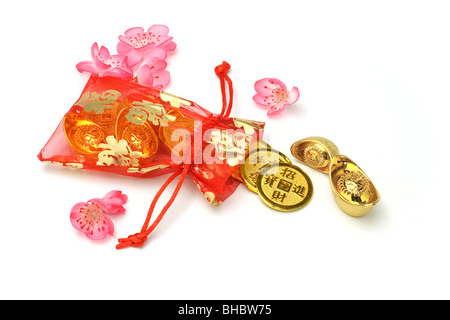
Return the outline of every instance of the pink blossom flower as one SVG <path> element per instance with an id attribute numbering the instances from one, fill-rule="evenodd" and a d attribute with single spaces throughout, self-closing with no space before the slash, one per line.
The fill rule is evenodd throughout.
<path id="1" fill-rule="evenodd" d="M 154 25 L 145 32 L 143 28 L 137 27 L 129 29 L 125 32 L 125 36 L 119 36 L 119 41 L 117 48 L 119 54 L 115 55 L 111 55 L 108 49 L 102 46 L 99 50 L 97 43 L 93 44 L 91 49 L 92 61 L 84 61 L 77 64 L 77 68 L 79 72 L 88 72 L 102 76 L 109 76 L 123 79 L 129 81 L 134 80 L 143 85 L 153 87 L 157 89 L 164 89 L 170 81 L 170 73 L 166 70 L 167 64 L 165 60 L 167 57 L 167 52 L 175 49 L 176 45 L 168 34 L 169 30 L 167 26 L 161 25 Z"/>
<path id="2" fill-rule="evenodd" d="M 144 60 L 140 66 L 137 72 L 137 80 L 139 84 L 146 86 L 152 87 L 158 89 L 162 89 L 166 87 L 170 81 L 170 74 L 166 69 L 167 65 L 166 61 L 160 59 L 155 57 L 151 57 L 151 58 Z"/>
<path id="3" fill-rule="evenodd" d="M 74 228 L 84 233 L 88 237 L 95 240 L 100 240 L 105 238 L 108 234 L 112 235 L 114 231 L 114 226 L 110 218 L 103 213 L 106 209 L 102 201 L 92 201 L 86 202 L 81 202 L 74 205 L 70 214 L 70 220 Z"/>
<path id="4" fill-rule="evenodd" d="M 101 199 L 97 199 L 97 198 L 89 200 L 89 202 L 93 201 L 94 200 L 102 201 L 106 209 L 104 211 L 109 214 L 114 214 L 123 213 L 127 210 L 122 206 L 127 202 L 128 198 L 125 194 L 118 190 L 113 190 L 108 193 Z"/>
<path id="5" fill-rule="evenodd" d="M 87 202 L 79 202 L 72 207 L 70 214 L 70 221 L 75 229 L 83 233 L 88 237 L 95 240 L 100 240 L 105 238 L 108 234 L 113 235 L 114 231 L 114 226 L 112 220 L 104 213 L 114 214 L 126 212 L 123 206 L 127 200 L 127 196 L 120 191 L 114 190 L 105 195 L 102 199 L 96 198 L 92 199 Z"/>
<path id="6" fill-rule="evenodd" d="M 146 33 L 142 27 L 135 27 L 125 31 L 125 36 L 119 36 L 120 41 L 117 46 L 117 50 L 119 54 L 126 55 L 128 58 L 128 64 L 131 68 L 144 59 L 149 57 L 156 56 L 163 60 L 167 57 L 161 57 L 162 52 L 166 55 L 168 51 L 172 51 L 176 48 L 176 44 L 172 40 L 173 38 L 168 36 L 169 28 L 164 25 L 153 25 Z"/>
<path id="7" fill-rule="evenodd" d="M 298 100 L 299 96 L 299 91 L 297 87 L 293 87 L 291 91 L 288 91 L 286 85 L 281 81 L 277 79 L 273 78 L 264 78 L 256 82 L 254 86 L 257 94 L 253 96 L 253 99 L 256 103 L 265 107 L 269 107 L 270 109 L 267 113 L 268 116 L 278 115 L 284 110 L 286 106 L 294 103 Z"/>
<path id="8" fill-rule="evenodd" d="M 84 61 L 77 64 L 76 67 L 79 72 L 87 72 L 97 74 L 101 77 L 110 76 L 127 80 L 131 80 L 133 77 L 133 71 L 128 67 L 127 62 L 127 57 L 124 55 L 110 55 L 109 50 L 103 46 L 99 49 L 97 43 L 94 43 L 91 48 L 92 61 Z"/>

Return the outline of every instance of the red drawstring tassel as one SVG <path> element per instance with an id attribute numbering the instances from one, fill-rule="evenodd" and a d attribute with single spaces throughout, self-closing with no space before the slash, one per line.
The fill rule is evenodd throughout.
<path id="1" fill-rule="evenodd" d="M 190 169 L 190 164 L 185 164 L 183 169 L 181 169 L 172 174 L 161 187 L 155 196 L 147 214 L 147 217 L 140 232 L 118 240 L 120 242 L 116 245 L 116 249 L 121 249 L 129 246 L 136 247 L 141 247 L 147 239 L 150 233 L 154 230 L 176 198 L 186 176 Z M 221 112 L 217 119 L 228 118 L 232 108 L 233 100 L 233 93 L 232 82 L 227 73 L 230 69 L 230 65 L 224 61 L 223 63 L 215 68 L 215 72 L 220 80 L 223 104 Z M 158 216 L 153 223 L 149 226 L 152 215 L 157 202 L 162 194 L 171 182 L 180 175 L 181 176 L 171 197 Z M 229 92 L 229 100 L 228 107 L 226 101 L 225 80 L 227 80 Z"/>
<path id="2" fill-rule="evenodd" d="M 183 170 L 180 170 L 176 172 L 169 177 L 159 190 L 154 199 L 150 207 L 145 221 L 140 233 L 138 233 L 131 235 L 126 238 L 119 238 L 119 244 L 116 245 L 116 249 L 121 249 L 129 246 L 138 247 L 142 246 L 146 241 L 148 236 L 156 227 L 162 219 L 164 215 L 167 211 L 174 201 L 179 191 L 190 168 L 190 164 L 185 165 Z M 181 173 L 181 176 L 171 197 L 168 202 L 164 207 L 156 219 L 149 228 L 148 227 L 152 214 L 158 200 L 164 191 L 171 182 Z"/>

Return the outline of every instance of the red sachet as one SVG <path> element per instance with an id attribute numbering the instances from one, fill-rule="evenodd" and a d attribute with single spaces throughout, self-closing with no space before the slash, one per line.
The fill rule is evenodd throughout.
<path id="1" fill-rule="evenodd" d="M 234 192 L 240 182 L 231 176 L 236 173 L 248 152 L 250 144 L 257 142 L 262 136 L 265 123 L 229 117 L 231 111 L 233 94 L 232 83 L 227 74 L 230 66 L 225 62 L 214 70 L 220 79 L 223 99 L 221 114 L 214 114 L 195 103 L 153 88 L 143 86 L 133 82 L 111 77 L 91 76 L 80 97 L 64 117 L 49 140 L 38 155 L 39 160 L 71 167 L 108 172 L 137 177 L 153 177 L 172 173 L 155 197 L 141 232 L 124 239 L 119 239 L 118 248 L 129 246 L 141 246 L 159 222 L 176 196 L 184 180 L 185 176 L 189 174 L 209 202 L 214 205 L 219 205 Z M 170 200 L 153 224 L 148 227 L 154 206 L 164 190 L 177 176 L 181 177 Z M 225 80 L 228 84 L 230 102 L 226 103 Z"/>

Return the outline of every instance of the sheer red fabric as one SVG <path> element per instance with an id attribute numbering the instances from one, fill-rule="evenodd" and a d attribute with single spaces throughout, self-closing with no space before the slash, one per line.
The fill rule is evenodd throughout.
<path id="1" fill-rule="evenodd" d="M 191 101 L 148 87 L 116 78 L 91 76 L 80 97 L 63 118 L 53 134 L 38 155 L 39 160 L 65 166 L 116 173 L 130 176 L 148 178 L 172 173 L 155 196 L 149 210 L 141 232 L 119 239 L 118 249 L 130 246 L 138 247 L 143 245 L 149 235 L 159 223 L 168 209 L 175 199 L 187 174 L 191 177 L 208 201 L 214 205 L 219 205 L 233 193 L 240 182 L 233 178 L 249 151 L 249 146 L 259 140 L 263 133 L 264 123 L 260 122 L 229 117 L 233 101 L 233 91 L 232 82 L 227 73 L 230 68 L 228 63 L 224 62 L 214 69 L 220 80 L 223 106 L 220 114 L 214 114 Z M 170 183 L 180 176 L 176 187 L 168 202 L 150 226 L 150 221 L 156 204 L 161 195 Z M 226 89 L 228 84 L 228 104 Z"/>
<path id="2" fill-rule="evenodd" d="M 224 63 L 216 68 L 216 73 L 220 78 L 223 97 L 223 106 L 220 114 L 214 114 L 192 101 L 180 98 L 162 91 L 116 78 L 91 76 L 79 98 L 62 119 L 55 131 L 38 155 L 39 160 L 65 166 L 102 171 L 137 177 L 146 178 L 178 172 L 183 169 L 186 164 L 190 164 L 188 173 L 211 204 L 218 205 L 234 192 L 240 181 L 231 178 L 245 158 L 249 144 L 262 138 L 264 123 L 229 117 L 231 111 L 233 95 L 231 81 L 226 73 L 230 66 Z M 229 85 L 229 104 L 226 103 L 225 80 Z"/>

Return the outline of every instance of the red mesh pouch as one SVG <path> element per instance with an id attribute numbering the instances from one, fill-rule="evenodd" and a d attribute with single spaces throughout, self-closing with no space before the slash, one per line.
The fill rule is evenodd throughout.
<path id="1" fill-rule="evenodd" d="M 227 73 L 229 66 L 226 62 L 216 68 L 216 73 L 221 81 L 223 100 L 222 113 L 214 114 L 193 102 L 164 92 L 159 90 L 116 78 L 91 76 L 80 97 L 65 115 L 53 134 L 38 155 L 39 160 L 66 166 L 108 172 L 143 178 L 153 177 L 173 173 L 155 197 L 141 233 L 122 240 L 118 247 L 142 245 L 148 235 L 156 226 L 176 196 L 185 176 L 189 174 L 210 203 L 217 206 L 234 192 L 240 182 L 234 178 L 249 149 L 249 144 L 257 142 L 262 136 L 265 123 L 229 117 L 232 105 L 232 83 Z M 148 227 L 153 209 L 159 197 L 169 183 L 180 175 L 180 179 L 172 197 L 152 226 Z M 230 103 L 226 105 L 225 80 L 228 84 Z"/>

